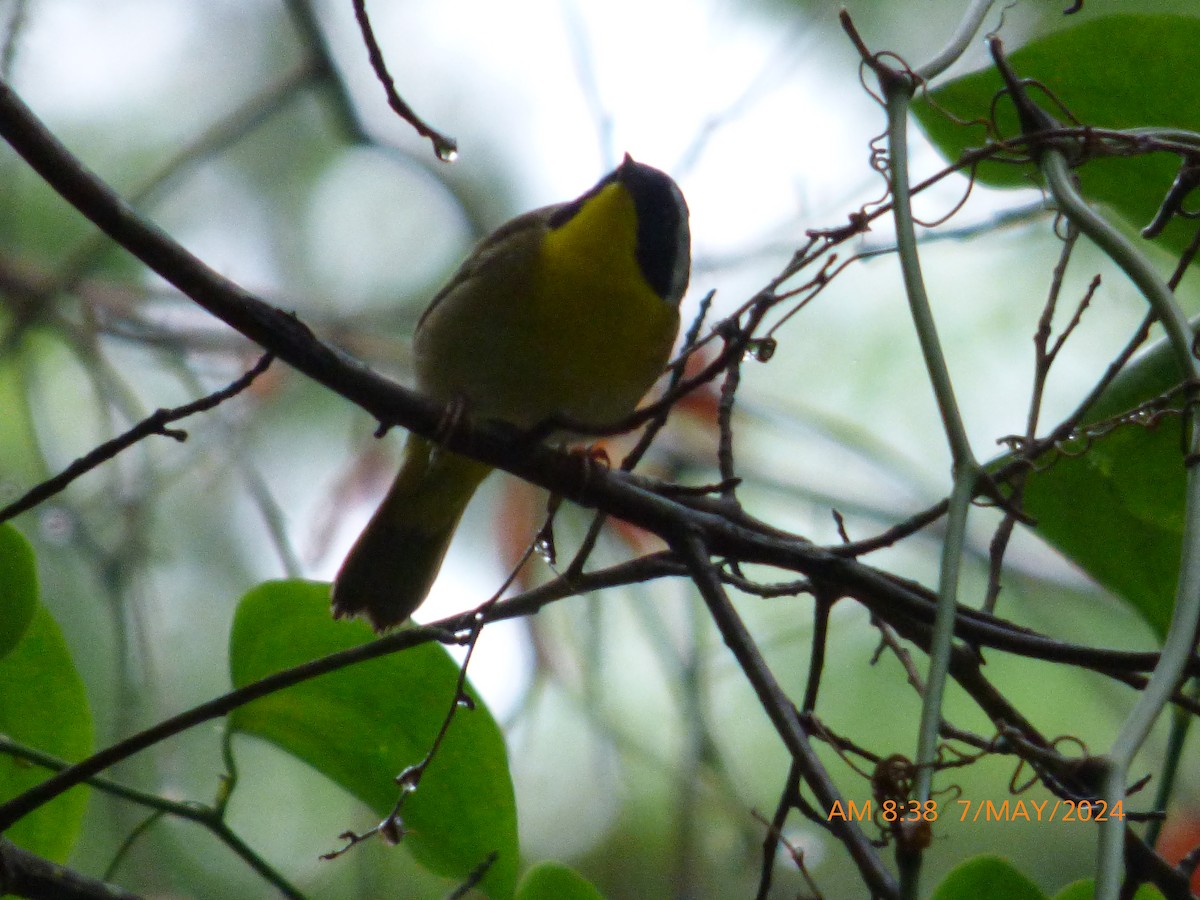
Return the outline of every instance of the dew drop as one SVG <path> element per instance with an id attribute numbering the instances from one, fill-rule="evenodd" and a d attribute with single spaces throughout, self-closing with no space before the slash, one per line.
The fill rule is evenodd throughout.
<path id="1" fill-rule="evenodd" d="M 777 341 L 773 338 L 763 338 L 750 341 L 747 345 L 746 354 L 749 358 L 762 363 L 768 362 L 773 356 L 777 347 Z"/>
<path id="2" fill-rule="evenodd" d="M 380 824 L 378 832 L 382 840 L 389 846 L 396 846 L 401 842 L 406 832 L 406 830 L 402 823 L 395 817 L 389 817 Z"/>
<path id="3" fill-rule="evenodd" d="M 423 770 L 420 765 L 414 765 L 406 768 L 399 774 L 395 777 L 394 781 L 399 787 L 402 793 L 410 793 L 416 790 L 422 775 Z"/>
<path id="4" fill-rule="evenodd" d="M 553 540 L 547 537 L 539 537 L 534 544 L 534 551 L 547 565 L 554 565 L 556 561 L 557 555 Z"/>

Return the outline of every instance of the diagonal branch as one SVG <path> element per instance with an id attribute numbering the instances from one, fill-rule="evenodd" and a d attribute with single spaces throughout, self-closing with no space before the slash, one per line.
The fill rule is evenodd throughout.
<path id="1" fill-rule="evenodd" d="M 826 813 L 841 801 L 841 796 L 817 756 L 798 717 L 795 706 L 778 683 L 730 600 L 705 545 L 695 532 L 686 532 L 675 538 L 676 550 L 685 561 L 704 601 L 726 644 L 734 655 L 789 752 L 804 781 L 814 792 Z M 834 817 L 829 824 L 854 859 L 875 897 L 899 897 L 899 888 L 872 845 L 856 824 L 847 818 Z"/>
<path id="2" fill-rule="evenodd" d="M 7 839 L 0 838 L 0 894 L 24 897 L 30 900 L 140 900 L 139 896 L 123 889 L 52 862 L 17 846 Z"/>

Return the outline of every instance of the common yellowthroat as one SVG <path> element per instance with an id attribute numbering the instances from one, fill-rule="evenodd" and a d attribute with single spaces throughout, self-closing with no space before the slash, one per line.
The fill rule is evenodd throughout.
<path id="1" fill-rule="evenodd" d="M 576 200 L 530 211 L 504 224 L 482 241 L 432 300 L 416 326 L 413 343 L 417 389 L 441 401 L 463 403 L 470 415 L 529 428 L 558 414 L 595 425 L 611 424 L 629 414 L 663 371 L 679 328 L 679 305 L 690 276 L 690 234 L 686 202 L 676 183 L 666 174 L 626 156 L 622 164 Z M 440 448 L 424 438 L 409 434 L 397 478 L 341 567 L 332 588 L 335 617 L 364 615 L 378 631 L 402 623 L 421 605 L 435 578 L 463 511 L 490 467 Z"/>

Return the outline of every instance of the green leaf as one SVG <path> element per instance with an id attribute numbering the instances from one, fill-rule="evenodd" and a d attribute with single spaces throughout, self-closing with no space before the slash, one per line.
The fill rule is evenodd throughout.
<path id="1" fill-rule="evenodd" d="M 1102 584 L 1136 609 L 1160 638 L 1167 632 L 1172 611 L 1182 543 L 1184 475 L 1178 418 L 1171 418 L 1152 431 L 1133 425 L 1121 426 L 1078 456 L 1061 458 L 1050 468 L 1032 475 L 1027 482 L 1025 509 L 1036 520 L 1036 532 Z"/>
<path id="2" fill-rule="evenodd" d="M 516 900 L 603 900 L 602 895 L 594 886 L 575 870 L 563 864 L 555 862 L 544 862 L 531 868 L 522 879 L 516 894 Z"/>
<path id="3" fill-rule="evenodd" d="M 1035 41 L 1012 53 L 1009 59 L 1019 77 L 1037 79 L 1056 96 L 1079 122 L 1099 127 L 1120 129 L 1143 126 L 1174 127 L 1200 132 L 1200 105 L 1186 101 L 1180 91 L 1180 74 L 1194 69 L 1195 47 L 1200 45 L 1200 20 L 1189 16 L 1121 14 L 1088 21 Z M 1178 169 L 1179 161 L 1174 155 L 1160 155 L 1093 160 L 1078 170 L 1084 196 L 1107 205 L 1137 229 L 1151 221 Z M 929 138 L 948 160 L 957 160 L 963 150 L 984 144 L 984 129 L 978 125 L 962 125 L 962 121 L 985 119 L 1002 79 L 991 67 L 937 87 L 928 98 L 914 103 L 914 113 Z M 998 187 L 1030 187 L 1033 168 L 987 162 L 978 167 L 978 180 Z M 1185 247 L 1195 228 L 1178 217 L 1155 242 L 1177 253 Z M 998 105 L 998 122 L 1005 137 L 1019 134 L 1011 104 L 1007 100 Z M 1030 97 L 1065 125 L 1071 122 L 1041 91 L 1031 87 Z"/>
<path id="4" fill-rule="evenodd" d="M 8 654 L 18 643 L 32 620 L 38 601 L 38 591 L 34 551 L 28 542 L 12 525 L 0 524 L 0 659 Z"/>
<path id="5" fill-rule="evenodd" d="M 1035 532 L 1105 587 L 1132 606 L 1160 638 L 1165 635 L 1171 619 L 1183 537 L 1186 474 L 1183 462 L 1183 442 L 1180 415 L 1171 412 L 1152 425 L 1126 423 L 1062 453 L 1052 451 L 1040 458 L 1026 480 L 1025 510 L 1035 519 Z M 1170 390 L 1180 382 L 1180 374 L 1167 341 L 1159 341 L 1118 376 L 1084 419 L 1085 426 L 1110 419 Z M 1011 459 L 1006 455 L 991 465 L 996 467 Z"/>
<path id="6" fill-rule="evenodd" d="M 0 731 L 16 742 L 67 760 L 80 760 L 91 753 L 93 741 L 92 721 L 83 684 L 77 673 L 58 626 L 48 612 L 39 603 L 20 641 L 0 662 Z M 5 835 L 22 847 L 53 860 L 62 861 L 67 857 L 80 830 L 89 790 L 81 785 L 19 820 Z M 48 773 L 41 768 L 0 755 L 0 798 L 9 799 L 45 780 Z"/>
<path id="7" fill-rule="evenodd" d="M 1046 896 L 1033 882 L 1020 872 L 1007 860 L 997 856 L 984 855 L 971 858 L 954 868 L 938 886 L 933 895 L 933 900 L 1046 900 Z"/>
<path id="8" fill-rule="evenodd" d="M 1095 896 L 1094 880 L 1088 879 L 1075 882 L 1065 888 L 1056 895 L 1052 900 L 1092 900 Z M 1143 884 L 1137 889 L 1132 900 L 1163 900 L 1163 894 L 1153 885 Z"/>
<path id="9" fill-rule="evenodd" d="M 454 698 L 458 667 L 440 645 L 424 645 L 344 669 L 257 700 L 230 714 L 234 730 L 264 738 L 312 766 L 368 805 L 381 819 L 390 812 L 400 793 L 394 776 L 425 756 Z M 512 897 L 518 862 L 515 801 L 502 734 L 487 708 L 470 692 L 476 708 L 459 710 L 442 745 L 416 791 L 405 802 L 402 819 L 407 830 L 402 843 L 422 866 L 448 878 L 463 879 L 493 852 L 498 856 L 480 885 L 491 898 Z M 264 582 L 242 598 L 234 620 L 230 649 L 231 678 L 238 688 L 280 670 L 371 641 L 375 636 L 363 622 L 334 622 L 329 612 L 329 584 L 295 581 Z"/>

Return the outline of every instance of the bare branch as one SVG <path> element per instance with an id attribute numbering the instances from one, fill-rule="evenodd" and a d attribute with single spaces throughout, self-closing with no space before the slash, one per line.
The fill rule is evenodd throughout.
<path id="1" fill-rule="evenodd" d="M 192 403 L 170 409 L 160 409 L 121 435 L 100 445 L 72 463 L 58 475 L 41 483 L 16 500 L 0 510 L 0 523 L 34 507 L 65 489 L 69 484 L 148 436 L 158 434 L 182 441 L 187 440 L 187 433 L 181 430 L 167 427 L 169 423 L 212 409 L 248 388 L 269 366 L 273 358 L 268 352 L 249 371 L 226 387 Z"/>

